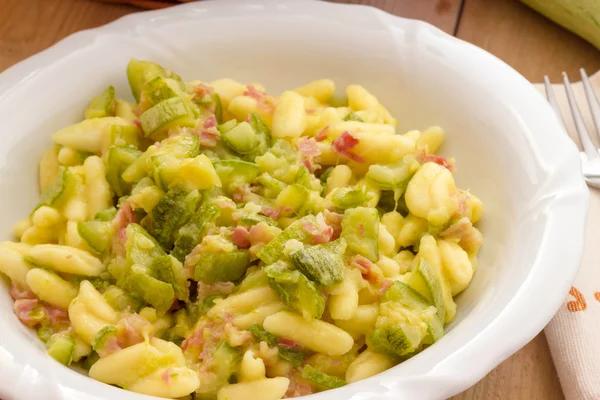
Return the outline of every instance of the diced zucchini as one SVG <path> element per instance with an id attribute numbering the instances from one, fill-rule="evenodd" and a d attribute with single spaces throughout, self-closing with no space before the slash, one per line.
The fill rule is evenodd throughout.
<path id="1" fill-rule="evenodd" d="M 443 324 L 445 320 L 446 312 L 446 304 L 444 300 L 444 296 L 441 279 L 429 263 L 421 257 L 418 267 L 413 271 L 409 282 L 409 286 L 432 302 L 432 304 L 436 307 L 439 320 Z"/>
<path id="2" fill-rule="evenodd" d="M 325 309 L 325 301 L 323 296 L 314 283 L 298 270 L 290 271 L 285 262 L 280 261 L 265 268 L 269 283 L 271 287 L 278 295 L 286 306 L 295 310 L 304 316 L 308 319 L 320 319 Z"/>
<path id="3" fill-rule="evenodd" d="M 221 134 L 222 135 L 237 126 L 237 121 L 234 119 L 232 119 L 217 126 L 217 128 Z"/>
<path id="4" fill-rule="evenodd" d="M 85 119 L 99 118 L 111 116 L 115 116 L 115 90 L 113 86 L 109 86 L 108 88 L 99 95 L 93 98 L 91 103 L 85 112 Z"/>
<path id="5" fill-rule="evenodd" d="M 342 222 L 342 230 L 341 237 L 346 240 L 348 250 L 352 252 L 363 256 L 373 262 L 377 262 L 379 256 L 378 247 L 379 225 L 379 216 L 376 208 L 358 207 L 357 208 L 347 209 L 344 214 Z"/>
<path id="6" fill-rule="evenodd" d="M 74 353 L 75 349 L 75 341 L 69 334 L 65 333 L 59 333 L 51 336 L 47 343 L 47 353 L 53 358 L 64 365 L 69 366 L 73 360 Z"/>
<path id="7" fill-rule="evenodd" d="M 253 152 L 260 143 L 254 130 L 248 122 L 242 122 L 223 133 L 221 137 L 227 146 L 228 146 L 235 152 L 239 154 L 247 154 Z"/>
<path id="8" fill-rule="evenodd" d="M 141 90 L 150 106 L 153 106 L 165 100 L 176 97 L 180 97 L 182 93 L 181 89 L 178 86 L 178 82 L 162 77 L 164 76 L 156 76 L 148 81 L 142 86 Z"/>
<path id="9" fill-rule="evenodd" d="M 247 250 L 235 250 L 228 252 L 204 253 L 197 263 L 194 267 L 194 280 L 201 281 L 208 283 L 216 282 L 237 281 L 244 275 L 250 263 L 249 255 Z"/>
<path id="10" fill-rule="evenodd" d="M 390 301 L 396 302 L 420 315 L 428 327 L 428 331 L 431 337 L 431 341 L 434 342 L 440 339 L 444 333 L 443 323 L 436 315 L 423 312 L 432 306 L 427 300 L 409 286 L 399 281 L 395 281 L 388 289 L 380 301 L 382 303 Z"/>
<path id="11" fill-rule="evenodd" d="M 216 380 L 219 387 L 227 383 L 230 378 L 238 369 L 238 365 L 242 357 L 242 351 L 229 345 L 225 342 L 221 342 L 217 346 L 212 355 L 211 369 L 216 375 Z"/>
<path id="12" fill-rule="evenodd" d="M 346 209 L 358 207 L 366 203 L 369 199 L 367 193 L 364 189 L 344 188 L 338 188 L 333 190 L 331 200 L 334 206 L 339 209 Z"/>
<path id="13" fill-rule="evenodd" d="M 163 190 L 168 190 L 170 185 L 176 178 L 181 166 L 181 160 L 180 160 L 168 153 L 163 153 L 151 156 L 150 161 L 151 171 L 151 175 L 157 186 Z"/>
<path id="14" fill-rule="evenodd" d="M 117 209 L 115 207 L 111 207 L 97 212 L 94 217 L 94 220 L 99 221 L 112 221 L 117 213 Z"/>
<path id="15" fill-rule="evenodd" d="M 109 149 L 107 160 L 106 179 L 117 196 L 120 197 L 124 195 L 130 191 L 131 185 L 123 180 L 122 177 L 123 172 L 141 155 L 141 152 L 135 148 L 122 146 L 114 146 Z"/>
<path id="16" fill-rule="evenodd" d="M 104 291 L 103 296 L 108 303 L 113 308 L 118 311 L 125 311 L 136 312 L 142 307 L 142 302 L 137 298 L 126 293 L 121 289 L 116 286 L 110 286 Z"/>
<path id="17" fill-rule="evenodd" d="M 301 209 L 308 199 L 309 195 L 308 189 L 298 184 L 293 184 L 288 186 L 280 192 L 275 201 L 277 207 L 289 207 L 293 212 L 297 212 Z"/>
<path id="18" fill-rule="evenodd" d="M 103 130 L 107 127 L 113 125 L 118 125 L 131 126 L 130 122 L 120 117 L 106 117 L 100 118 L 89 119 L 67 127 L 56 132 L 51 136 L 54 143 L 80 151 L 92 153 L 96 154 L 100 152 L 102 147 L 102 140 Z"/>
<path id="19" fill-rule="evenodd" d="M 310 365 L 305 365 L 302 369 L 302 378 L 303 378 L 319 386 L 324 389 L 333 389 L 341 387 L 347 384 L 344 380 L 334 376 L 326 374 L 322 372 Z"/>
<path id="20" fill-rule="evenodd" d="M 365 176 L 367 180 L 372 182 L 384 190 L 400 190 L 400 194 L 404 192 L 410 180 L 415 173 L 419 169 L 420 165 L 413 156 L 407 156 L 402 161 L 395 165 L 386 166 L 382 165 L 371 165 Z"/>
<path id="21" fill-rule="evenodd" d="M 105 160 L 107 159 L 110 148 L 114 146 L 137 148 L 139 145 L 138 137 L 140 132 L 137 126 L 133 125 L 108 125 L 102 130 L 101 137 L 101 152 Z"/>
<path id="22" fill-rule="evenodd" d="M 366 122 L 355 112 L 350 112 L 344 119 L 343 117 L 343 121 L 351 121 Z"/>
<path id="23" fill-rule="evenodd" d="M 198 135 L 190 134 L 182 134 L 174 136 L 168 138 L 162 142 L 162 151 L 166 152 L 177 158 L 183 159 L 184 158 L 192 158 L 197 157 L 200 153 L 200 140 Z"/>
<path id="24" fill-rule="evenodd" d="M 94 221 L 84 221 L 78 222 L 77 226 L 78 234 L 92 250 L 98 254 L 102 254 L 109 248 L 112 238 L 113 231 L 111 222 L 92 220 Z"/>
<path id="25" fill-rule="evenodd" d="M 166 132 L 170 129 L 176 127 L 195 127 L 196 121 L 188 106 L 183 99 L 176 97 L 161 102 L 141 114 L 140 121 L 143 131 L 146 137 L 160 138 Z"/>
<path id="26" fill-rule="evenodd" d="M 195 213 L 202 196 L 197 190 L 190 191 L 185 188 L 179 187 L 174 187 L 163 196 L 152 210 L 151 227 L 148 232 L 165 248 L 170 249 L 173 245 L 175 238 L 175 234 L 179 228 L 183 226 L 191 217 Z"/>
<path id="27" fill-rule="evenodd" d="M 281 345 L 280 346 L 278 337 L 262 329 L 256 324 L 251 326 L 250 330 L 254 336 L 259 342 L 263 341 L 270 345 L 277 345 L 279 358 L 292 364 L 294 367 L 298 367 L 304 364 L 304 361 L 307 355 L 304 351 L 298 348 L 292 348 Z"/>
<path id="28" fill-rule="evenodd" d="M 93 350 L 102 355 L 104 348 L 109 340 L 116 338 L 117 330 L 116 326 L 112 325 L 107 325 L 100 329 L 92 341 L 91 345 Z"/>
<path id="29" fill-rule="evenodd" d="M 311 215 L 307 215 L 299 220 L 295 221 L 260 250 L 257 255 L 267 265 L 275 263 L 275 262 L 284 258 L 283 250 L 287 241 L 293 239 L 303 242 L 307 241 L 313 236 L 303 228 L 303 224 L 311 224 L 316 227 L 318 223 L 315 216 Z"/>
<path id="30" fill-rule="evenodd" d="M 41 194 L 40 205 L 45 205 L 55 207 L 59 207 L 63 205 L 70 196 L 76 182 L 70 170 L 67 167 L 61 166 L 58 169 L 58 179 Z"/>
<path id="31" fill-rule="evenodd" d="M 289 257 L 296 267 L 305 274 L 308 278 L 325 286 L 329 286 L 341 282 L 344 278 L 344 271 L 345 269 L 343 257 L 339 252 L 335 251 L 337 245 L 325 244 L 321 244 L 313 246 L 307 246 L 290 254 Z"/>
<path id="32" fill-rule="evenodd" d="M 220 213 L 218 206 L 210 202 L 203 202 L 202 204 L 186 224 L 179 229 L 176 241 L 171 255 L 178 259 L 181 262 L 185 261 L 185 258 L 200 241 L 207 225 L 216 219 Z"/>
<path id="33" fill-rule="evenodd" d="M 172 285 L 155 278 L 149 275 L 147 270 L 143 267 L 134 265 L 131 269 L 131 272 L 127 278 L 127 283 L 124 287 L 125 290 L 129 290 L 140 296 L 146 302 L 158 310 L 166 311 L 170 308 L 175 298 L 175 293 Z"/>
<path id="34" fill-rule="evenodd" d="M 213 163 L 214 168 L 221 181 L 222 187 L 227 190 L 247 184 L 251 183 L 256 179 L 260 172 L 260 170 L 257 164 L 239 160 L 221 160 Z"/>
<path id="35" fill-rule="evenodd" d="M 183 266 L 177 259 L 169 255 L 170 256 L 164 256 L 156 257 L 151 263 L 150 268 L 157 277 L 159 279 L 164 282 L 170 283 L 174 289 L 175 295 L 179 300 L 185 301 L 189 300 L 189 290 Z"/>
<path id="36" fill-rule="evenodd" d="M 161 66 L 155 63 L 146 61 L 140 61 L 135 59 L 131 59 L 127 67 L 127 75 L 132 92 L 133 95 L 138 103 L 140 99 L 140 95 L 143 85 L 147 82 L 158 76 L 166 77 L 168 75 Z"/>
<path id="37" fill-rule="evenodd" d="M 133 124 L 138 117 L 133 111 L 136 106 L 133 104 L 121 99 L 116 99 L 115 111 L 115 115 L 124 119 L 128 121 Z"/>
<path id="38" fill-rule="evenodd" d="M 263 196 L 267 198 L 276 198 L 287 185 L 287 184 L 279 180 L 274 178 L 268 173 L 263 173 L 257 178 L 257 182 L 263 186 Z"/>

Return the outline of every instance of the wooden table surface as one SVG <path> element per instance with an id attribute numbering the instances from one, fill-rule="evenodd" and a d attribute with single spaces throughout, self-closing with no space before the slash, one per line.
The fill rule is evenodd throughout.
<path id="1" fill-rule="evenodd" d="M 554 82 L 559 80 L 561 71 L 565 71 L 573 77 L 577 77 L 579 67 L 584 67 L 590 74 L 600 69 L 600 52 L 582 40 L 552 23 L 515 0 L 334 0 L 338 2 L 369 4 L 396 15 L 425 20 L 462 39 L 475 44 L 494 54 L 512 66 L 532 82 L 540 82 L 546 73 Z M 73 32 L 102 25 L 119 17 L 140 10 L 126 5 L 102 4 L 86 0 L 0 0 L 0 71 L 29 56 L 44 49 Z M 522 349 L 499 366 L 473 387 L 452 399 L 538 399 L 551 400 L 564 399 L 544 334 L 540 334 Z"/>

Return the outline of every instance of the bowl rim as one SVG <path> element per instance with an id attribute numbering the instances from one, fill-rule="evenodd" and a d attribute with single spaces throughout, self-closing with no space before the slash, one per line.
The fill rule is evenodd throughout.
<path id="1" fill-rule="evenodd" d="M 156 23 L 156 17 L 165 22 L 191 13 L 233 7 L 253 7 L 276 8 L 297 7 L 310 14 L 334 9 L 340 19 L 346 14 L 373 13 L 382 25 L 430 32 L 469 51 L 473 57 L 492 65 L 511 79 L 523 96 L 540 103 L 539 110 L 549 129 L 544 135 L 557 135 L 556 139 L 562 142 L 564 149 L 555 166 L 562 170 L 560 177 L 564 187 L 546 207 L 552 212 L 540 250 L 527 277 L 513 298 L 487 327 L 468 343 L 421 375 L 404 377 L 397 373 L 398 367 L 343 388 L 314 395 L 310 398 L 337 398 L 342 395 L 364 395 L 359 397 L 393 399 L 399 396 L 426 398 L 447 398 L 474 384 L 505 359 L 522 347 L 543 329 L 561 305 L 576 275 L 583 252 L 589 193 L 581 174 L 578 150 L 558 122 L 557 116 L 536 89 L 523 77 L 504 62 L 484 50 L 450 35 L 426 22 L 399 17 L 369 6 L 331 3 L 318 1 L 288 2 L 281 0 L 254 0 L 250 2 L 235 0 L 221 2 L 209 1 L 183 4 L 171 8 L 129 14 L 101 27 L 84 30 L 70 35 L 46 49 L 8 68 L 0 74 L 0 106 L 26 81 L 48 69 L 63 57 L 93 44 L 96 37 L 103 34 L 128 34 L 128 29 L 139 24 Z M 133 400 L 140 400 L 152 398 L 105 385 L 66 368 L 60 368 L 51 374 L 55 380 L 51 382 L 14 382 L 15 372 L 20 371 L 21 376 L 28 376 L 26 369 L 36 369 L 32 365 L 50 368 L 59 366 L 52 360 L 42 360 L 46 355 L 29 354 L 29 363 L 17 365 L 11 358 L 11 350 L 0 347 L 0 370 L 11 369 L 12 374 L 0 375 L 0 390 L 7 400 L 16 399 L 24 385 L 39 385 L 42 391 L 50 384 L 59 386 L 60 399 L 84 398 L 94 400 L 106 397 Z M 552 263 L 554 258 L 566 253 L 570 262 L 563 265 L 561 279 L 554 279 L 542 290 L 536 285 L 535 278 L 543 276 L 543 266 Z M 541 309 L 533 294 L 537 290 L 552 294 Z M 519 333 L 508 337 L 497 334 L 510 327 L 520 326 Z M 569 234 L 558 238 L 559 232 L 568 230 Z M 401 365 L 412 365 L 416 357 Z M 565 247 L 558 249 L 557 240 Z"/>

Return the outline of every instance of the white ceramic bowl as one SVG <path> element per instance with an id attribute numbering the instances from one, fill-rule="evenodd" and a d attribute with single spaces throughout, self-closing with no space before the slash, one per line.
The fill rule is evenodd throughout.
<path id="1" fill-rule="evenodd" d="M 0 224 L 4 238 L 9 240 L 12 224 L 28 214 L 37 201 L 36 164 L 52 132 L 79 119 L 90 97 L 112 82 L 121 96 L 129 93 L 124 68 L 131 57 L 154 60 L 175 70 L 188 79 L 230 77 L 245 82 L 261 82 L 273 93 L 322 77 L 334 78 L 339 87 L 359 82 L 375 93 L 399 120 L 398 132 L 438 124 L 448 131 L 443 153 L 456 157 L 458 164 L 457 183 L 479 195 L 486 206 L 481 227 L 486 237 L 477 272 L 470 287 L 458 297 L 458 315 L 441 340 L 417 356 L 381 374 L 343 388 L 315 395 L 314 399 L 440 399 L 463 391 L 534 337 L 543 328 L 563 301 L 579 267 L 589 195 L 580 174 L 578 151 L 562 130 L 542 96 L 521 76 L 498 59 L 423 22 L 398 18 L 372 8 L 307 1 L 261 1 L 246 2 L 202 2 L 128 16 L 101 28 L 78 33 L 0 74 L 0 113 L 2 144 L 0 151 Z M 45 355 L 41 343 L 14 317 L 8 291 L 2 286 L 0 292 L 0 398 L 7 400 L 43 399 L 48 400 L 144 399 L 148 398 L 97 382 L 64 367 Z"/>

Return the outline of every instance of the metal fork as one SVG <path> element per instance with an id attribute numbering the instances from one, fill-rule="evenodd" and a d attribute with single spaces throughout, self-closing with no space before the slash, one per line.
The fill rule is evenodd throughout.
<path id="1" fill-rule="evenodd" d="M 589 186 L 600 189 L 600 151 L 596 149 L 581 116 L 580 110 L 575 99 L 567 74 L 563 72 L 563 81 L 567 97 L 577 133 L 579 137 L 584 150 L 580 153 L 584 178 Z M 600 105 L 586 73 L 583 67 L 580 72 L 587 100 L 596 130 L 596 134 L 600 137 Z M 562 125 L 566 132 L 566 126 L 560 110 L 556 101 L 551 84 L 547 76 L 545 76 L 544 81 L 546 93 L 549 102 L 557 114 Z"/>

